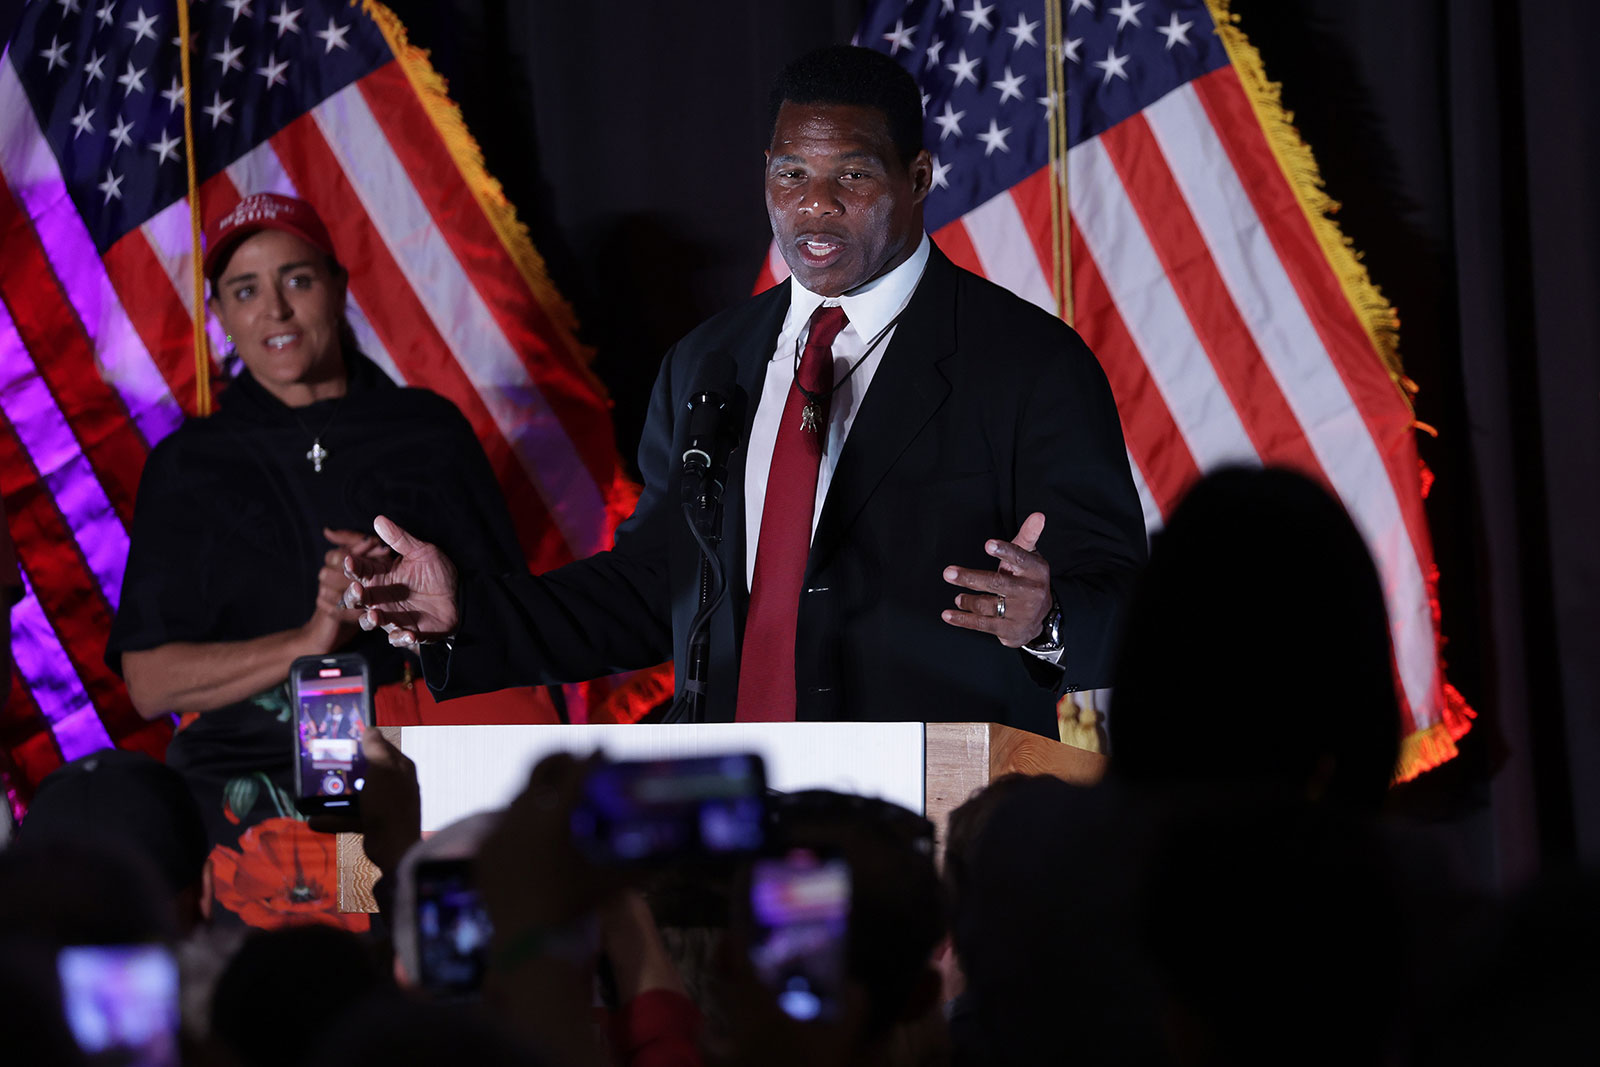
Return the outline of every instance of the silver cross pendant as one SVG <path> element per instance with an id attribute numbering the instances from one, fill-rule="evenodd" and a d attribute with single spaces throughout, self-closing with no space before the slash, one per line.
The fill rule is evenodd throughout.
<path id="1" fill-rule="evenodd" d="M 330 455 L 320 444 L 320 438 L 313 442 L 312 448 L 305 454 L 305 458 L 311 462 L 315 473 L 321 473 L 323 461 Z"/>

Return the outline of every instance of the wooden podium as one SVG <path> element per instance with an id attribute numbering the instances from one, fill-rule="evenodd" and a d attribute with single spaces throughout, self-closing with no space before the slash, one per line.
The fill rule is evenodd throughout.
<path id="1" fill-rule="evenodd" d="M 385 735 L 416 763 L 422 800 L 422 828 L 425 835 L 475 812 L 505 807 L 525 786 L 533 764 L 558 750 L 583 755 L 598 749 L 617 759 L 650 759 L 749 751 L 763 755 L 770 787 L 782 791 L 823 788 L 881 797 L 926 815 L 935 824 L 941 849 L 949 813 L 992 779 L 1011 772 L 1053 775 L 1078 785 L 1097 782 L 1105 770 L 1104 756 L 1026 732 L 991 723 L 907 723 L 803 722 L 569 726 L 551 725 L 424 726 L 385 728 Z M 343 834 L 338 847 L 340 909 L 346 911 L 376 911 L 371 890 L 378 874 L 362 853 L 359 834 Z"/>

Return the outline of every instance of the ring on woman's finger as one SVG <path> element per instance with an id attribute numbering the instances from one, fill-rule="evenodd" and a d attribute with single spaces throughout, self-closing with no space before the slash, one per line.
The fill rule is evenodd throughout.
<path id="1" fill-rule="evenodd" d="M 1006 597 L 1002 595 L 997 598 L 995 613 L 995 618 L 1004 619 L 1006 612 Z"/>

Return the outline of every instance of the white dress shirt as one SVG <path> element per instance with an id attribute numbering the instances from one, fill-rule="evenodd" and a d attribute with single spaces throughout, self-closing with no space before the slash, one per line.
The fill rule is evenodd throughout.
<path id="1" fill-rule="evenodd" d="M 863 360 L 868 344 L 907 306 L 928 262 L 931 245 L 925 234 L 913 254 L 903 263 L 881 277 L 848 294 L 830 299 L 807 290 L 791 277 L 791 302 L 771 357 L 750 434 L 745 471 L 746 575 L 748 589 L 753 581 L 767 482 L 778 431 L 793 380 L 798 350 L 803 347 L 811 315 L 822 304 L 841 305 L 849 321 L 832 345 L 835 390 L 829 397 L 825 452 L 821 458 L 812 521 L 813 535 L 842 447 L 885 350 L 893 340 L 893 328 Z"/>

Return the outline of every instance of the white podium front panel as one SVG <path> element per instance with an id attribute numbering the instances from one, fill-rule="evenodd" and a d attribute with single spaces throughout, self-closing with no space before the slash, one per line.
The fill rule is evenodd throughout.
<path id="1" fill-rule="evenodd" d="M 743 752 L 758 752 L 765 761 L 769 787 L 783 791 L 822 788 L 884 798 L 921 814 L 924 810 L 924 723 L 885 723 L 796 722 L 687 724 L 415 726 L 401 729 L 401 749 L 417 766 L 422 802 L 422 830 L 430 833 L 472 813 L 504 807 L 526 786 L 532 767 L 544 756 L 563 751 L 583 756 L 600 749 L 613 759 L 652 759 Z"/>

